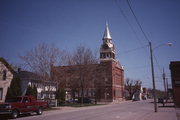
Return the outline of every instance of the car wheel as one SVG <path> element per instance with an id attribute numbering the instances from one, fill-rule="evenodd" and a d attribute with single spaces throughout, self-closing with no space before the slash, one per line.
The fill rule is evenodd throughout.
<path id="1" fill-rule="evenodd" d="M 43 113 L 43 110 L 40 106 L 37 111 L 37 114 L 40 115 Z"/>
<path id="2" fill-rule="evenodd" d="M 19 113 L 17 110 L 13 110 L 11 114 L 11 117 L 14 119 L 18 117 Z"/>

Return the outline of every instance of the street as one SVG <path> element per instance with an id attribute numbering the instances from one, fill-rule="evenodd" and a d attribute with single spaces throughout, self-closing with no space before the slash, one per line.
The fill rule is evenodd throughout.
<path id="1" fill-rule="evenodd" d="M 168 120 L 176 120 L 176 113 L 174 107 L 168 106 L 170 107 L 162 107 L 162 105 L 160 104 L 158 104 L 158 112 L 156 113 L 154 112 L 153 103 L 150 102 L 153 100 L 148 100 L 144 101 L 139 101 L 133 102 L 129 101 L 127 102 L 123 102 L 119 104 L 114 104 L 95 106 L 91 107 L 75 108 L 63 108 L 59 110 L 55 110 L 47 111 L 44 112 L 43 115 L 38 116 L 38 115 L 27 116 L 18 118 L 18 120 L 161 120 L 159 119 Z"/>

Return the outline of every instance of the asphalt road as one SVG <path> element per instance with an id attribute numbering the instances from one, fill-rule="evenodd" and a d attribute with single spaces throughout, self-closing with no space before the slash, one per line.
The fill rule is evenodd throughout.
<path id="1" fill-rule="evenodd" d="M 69 108 L 57 110 L 47 111 L 44 112 L 43 115 L 39 115 L 25 116 L 18 118 L 18 120 L 162 120 L 160 119 L 167 120 L 176 120 L 176 116 L 175 109 L 171 107 L 159 107 L 157 113 L 154 112 L 153 105 L 150 101 L 146 100 L 147 101 L 143 101 L 131 102 L 132 101 L 127 102 L 123 102 L 119 104 L 114 104 L 98 106 L 89 107 L 81 108 Z"/>

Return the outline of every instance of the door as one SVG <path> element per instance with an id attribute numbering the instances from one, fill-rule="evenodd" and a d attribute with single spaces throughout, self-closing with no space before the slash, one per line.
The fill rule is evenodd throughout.
<path id="1" fill-rule="evenodd" d="M 24 97 L 23 102 L 24 106 L 24 110 L 22 111 L 26 112 L 30 112 L 33 111 L 33 106 L 31 100 L 32 99 L 27 98 L 29 97 Z"/>

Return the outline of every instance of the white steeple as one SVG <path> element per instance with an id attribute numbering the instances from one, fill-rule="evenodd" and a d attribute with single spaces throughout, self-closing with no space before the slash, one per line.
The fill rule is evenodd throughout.
<path id="1" fill-rule="evenodd" d="M 112 40 L 109 30 L 107 21 L 106 23 L 106 26 L 103 37 L 103 40 Z"/>
<path id="2" fill-rule="evenodd" d="M 106 61 L 110 61 L 115 60 L 115 48 L 113 42 L 112 44 L 112 40 L 109 30 L 108 25 L 106 22 L 106 26 L 103 37 L 103 42 L 100 49 L 100 62 Z"/>

